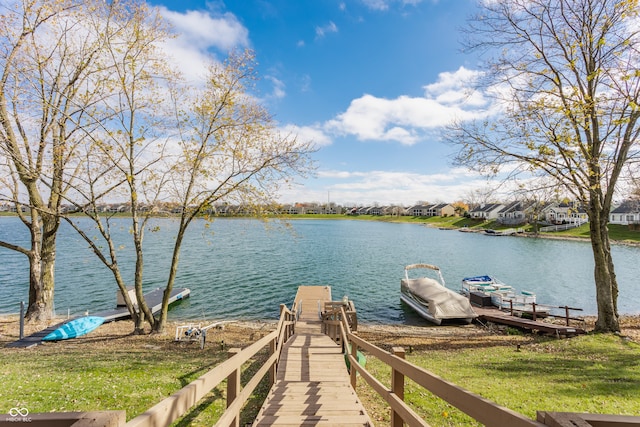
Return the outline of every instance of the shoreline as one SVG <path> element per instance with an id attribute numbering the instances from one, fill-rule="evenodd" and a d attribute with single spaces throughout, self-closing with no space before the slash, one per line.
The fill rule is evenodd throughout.
<path id="1" fill-rule="evenodd" d="M 461 325 L 434 325 L 425 321 L 425 324 L 402 324 L 358 323 L 358 335 L 371 342 L 380 344 L 415 345 L 425 341 L 436 341 L 442 343 L 447 341 L 456 342 L 458 347 L 466 340 L 472 342 L 495 336 L 514 337 L 507 327 L 498 325 L 489 326 L 476 323 Z M 237 340 L 243 337 L 261 337 L 275 329 L 278 320 L 269 319 L 267 320 L 230 320 L 221 327 L 216 328 L 217 331 L 231 331 L 232 335 L 238 334 Z M 124 336 L 133 335 L 133 324 L 131 320 L 122 320 L 104 324 L 87 335 L 65 342 L 71 343 L 89 339 L 112 338 L 116 336 Z M 19 339 L 19 315 L 0 315 L 0 347 Z M 620 315 L 620 335 L 640 343 L 640 314 Z M 174 337 L 176 328 L 188 324 L 207 326 L 212 320 L 201 321 L 196 319 L 185 321 L 170 319 L 161 337 L 170 338 Z M 66 316 L 60 316 L 48 322 L 24 324 L 24 335 L 28 336 L 67 319 Z M 573 322 L 574 325 L 579 325 L 588 333 L 592 333 L 597 319 L 597 316 L 582 316 L 583 322 Z M 538 334 L 522 332 L 516 336 L 526 339 L 537 338 Z M 141 337 L 150 337 L 148 324 L 145 324 L 145 333 Z"/>
<path id="2" fill-rule="evenodd" d="M 548 233 L 541 233 L 537 234 L 530 232 L 523 232 L 510 235 L 499 236 L 502 237 L 539 238 L 543 239 L 567 241 L 572 241 L 590 243 L 591 239 L 588 237 L 571 236 L 563 235 L 559 236 Z M 610 244 L 634 247 L 640 247 L 640 241 L 620 240 L 610 239 Z M 469 232 L 481 234 L 485 232 L 485 229 L 470 229 L 466 231 Z M 435 224 L 421 223 L 419 224 L 428 227 L 441 229 L 443 228 Z M 461 227 L 455 228 L 447 228 L 447 230 L 455 231 L 459 231 Z"/>

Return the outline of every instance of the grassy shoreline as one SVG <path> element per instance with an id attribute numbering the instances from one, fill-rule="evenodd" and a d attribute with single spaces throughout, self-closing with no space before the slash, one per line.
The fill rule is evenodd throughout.
<path id="1" fill-rule="evenodd" d="M 592 334 L 564 340 L 520 333 L 511 329 L 489 329 L 478 326 L 446 326 L 360 325 L 359 336 L 387 350 L 394 346 L 403 346 L 407 351 L 407 359 L 473 392 L 532 418 L 536 410 L 575 411 L 640 415 L 640 316 L 624 316 L 622 334 Z M 4 346 L 18 337 L 17 317 L 0 317 L 0 368 L 4 384 L 0 391 L 0 412 L 6 412 L 13 407 L 26 407 L 31 412 L 106 410 L 126 410 L 129 420 L 200 376 L 225 359 L 229 348 L 245 347 L 274 328 L 274 322 L 239 322 L 229 324 L 213 333 L 202 351 L 197 343 L 173 342 L 175 323 L 171 323 L 164 334 L 139 336 L 131 335 L 132 325 L 129 321 L 106 324 L 88 335 L 72 341 L 45 344 L 29 349 L 11 349 Z M 473 426 L 477 424 L 448 404 L 410 383 L 407 387 L 407 401 L 433 426 Z M 175 425 L 213 425 L 224 409 L 225 391 L 223 386 L 209 393 L 200 405 Z M 358 393 L 374 422 L 388 425 L 388 409 L 360 378 L 358 382 Z M 263 383 L 243 413 L 241 425 L 252 420 L 268 390 L 268 384 Z M 370 357 L 366 366 L 383 382 L 387 384 L 391 376 L 385 365 Z M 267 354 L 260 354 L 245 367 L 249 373 Z"/>
<path id="2" fill-rule="evenodd" d="M 318 214 L 305 214 L 303 215 L 288 215 L 281 217 L 286 220 L 305 219 L 361 220 L 370 221 L 376 221 L 396 223 L 410 223 L 445 229 L 457 230 L 463 228 L 476 232 L 483 232 L 488 229 L 499 230 L 514 228 L 520 229 L 524 232 L 514 235 L 516 237 L 526 237 L 560 239 L 568 240 L 575 239 L 589 241 L 589 224 L 584 224 L 576 229 L 554 232 L 535 233 L 533 225 L 527 224 L 526 226 L 518 227 L 503 225 L 494 220 L 489 221 L 477 219 L 458 217 L 418 217 L 404 216 L 340 215 Z M 631 230 L 626 226 L 615 224 L 608 224 L 609 232 L 612 243 L 640 246 L 640 231 Z"/>
<path id="3" fill-rule="evenodd" d="M 272 220 L 298 220 L 302 219 L 313 220 L 353 220 L 419 224 L 427 226 L 453 230 L 463 228 L 477 232 L 483 232 L 487 229 L 502 230 L 512 228 L 520 228 L 523 232 L 516 236 L 570 240 L 568 239 L 590 240 L 589 224 L 585 224 L 577 228 L 569 230 L 554 232 L 535 233 L 534 227 L 530 224 L 520 227 L 515 227 L 503 225 L 494 220 L 489 221 L 462 217 L 422 217 L 386 215 L 387 216 L 369 215 L 323 214 L 298 214 L 292 215 L 267 216 L 261 219 Z M 610 238 L 612 243 L 640 246 L 640 230 L 630 230 L 628 226 L 608 224 Z M 224 216 L 212 218 L 239 219 L 256 218 L 250 217 L 242 217 Z M 12 213 L 0 212 L 0 216 L 16 216 Z M 116 214 L 124 217 L 129 215 L 123 214 Z"/>

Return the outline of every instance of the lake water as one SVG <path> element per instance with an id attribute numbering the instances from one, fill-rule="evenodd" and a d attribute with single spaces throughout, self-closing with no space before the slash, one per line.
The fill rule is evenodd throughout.
<path id="1" fill-rule="evenodd" d="M 172 319 L 277 319 L 279 303 L 291 304 L 298 285 L 331 285 L 334 299 L 347 295 L 354 300 L 361 322 L 403 323 L 417 320 L 414 312 L 399 301 L 399 284 L 405 264 L 424 262 L 440 266 L 448 288 L 459 290 L 462 277 L 489 273 L 518 289 L 536 292 L 540 303 L 584 308 L 583 314 L 596 314 L 592 251 L 589 243 L 582 242 L 509 237 L 492 237 L 481 234 L 441 230 L 413 224 L 344 220 L 292 220 L 288 226 L 245 219 L 216 219 L 209 228 L 204 221 L 194 223 L 183 246 L 176 286 L 191 288 L 191 297 L 171 310 Z M 69 226 L 63 223 L 59 237 L 55 298 L 57 314 L 93 312 L 113 308 L 117 289 L 113 277 Z M 175 221 L 168 219 L 154 219 L 152 226 L 159 226 L 159 232 L 148 231 L 145 237 L 145 290 L 163 287 L 168 272 Z M 19 301 L 28 301 L 28 264 L 25 256 L 0 247 L 0 314 L 15 313 L 19 310 Z M 620 290 L 619 311 L 623 314 L 640 314 L 640 285 L 637 262 L 640 258 L 640 248 L 614 245 L 613 253 Z M 130 277 L 133 269 L 127 219 L 116 219 L 115 231 L 119 234 L 121 259 L 119 263 Z M 26 230 L 16 217 L 0 217 L 0 239 L 23 243 L 29 239 Z"/>

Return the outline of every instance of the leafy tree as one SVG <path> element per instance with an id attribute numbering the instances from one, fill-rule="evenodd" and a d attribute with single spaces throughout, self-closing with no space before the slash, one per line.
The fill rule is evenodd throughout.
<path id="1" fill-rule="evenodd" d="M 460 216 L 464 216 L 469 210 L 469 205 L 464 202 L 465 201 L 459 200 L 454 202 L 453 201 L 452 205 L 454 208 L 456 215 Z"/>
<path id="2" fill-rule="evenodd" d="M 484 120 L 456 124 L 448 139 L 460 146 L 457 162 L 488 173 L 510 170 L 512 174 L 526 172 L 550 177 L 585 207 L 589 217 L 591 241 L 595 264 L 594 273 L 598 311 L 596 331 L 620 331 L 617 304 L 618 290 L 607 225 L 616 186 L 626 165 L 638 157 L 637 143 L 640 113 L 640 40 L 638 20 L 638 0 L 497 0 L 482 2 L 482 12 L 469 22 L 467 47 L 487 53 L 486 93 L 494 96 L 496 109 L 488 112 Z"/>

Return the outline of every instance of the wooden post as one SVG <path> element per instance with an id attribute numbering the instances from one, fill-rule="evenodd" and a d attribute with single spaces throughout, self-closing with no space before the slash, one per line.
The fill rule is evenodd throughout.
<path id="1" fill-rule="evenodd" d="M 241 373 L 240 367 L 232 372 L 227 378 L 227 398 L 226 407 L 228 408 L 234 401 L 238 395 L 240 391 L 241 385 Z M 238 348 L 233 348 L 228 351 L 229 358 L 230 358 L 239 353 L 242 350 Z M 239 427 L 239 416 L 237 415 L 235 416 L 231 424 L 232 427 Z"/>
<path id="2" fill-rule="evenodd" d="M 20 304 L 20 310 L 19 329 L 19 339 L 23 340 L 24 336 L 24 311 L 25 305 L 23 301 L 21 301 Z"/>
<path id="3" fill-rule="evenodd" d="M 533 321 L 535 321 L 537 320 L 536 309 L 536 303 L 534 302 L 532 303 L 533 315 L 532 314 Z"/>
<path id="4" fill-rule="evenodd" d="M 277 369 L 277 365 L 280 359 L 276 359 L 274 363 L 269 370 L 269 380 L 271 385 L 275 384 L 276 380 Z M 270 342 L 269 347 L 269 354 L 272 355 L 276 352 L 276 341 L 275 339 Z"/>
<path id="5" fill-rule="evenodd" d="M 569 326 L 569 307 L 567 306 L 563 307 L 565 308 L 566 324 L 566 326 Z"/>
<path id="6" fill-rule="evenodd" d="M 350 368 L 350 381 L 351 385 L 354 390 L 356 389 L 357 380 L 356 379 L 357 371 L 356 367 L 352 366 Z M 358 358 L 357 354 L 358 348 L 357 344 L 355 342 L 351 342 L 351 350 L 350 354 L 357 360 Z"/>
<path id="7" fill-rule="evenodd" d="M 286 305 L 284 304 L 280 304 L 279 317 L 279 319 L 282 319 L 283 312 L 286 310 Z M 286 336 L 288 332 L 288 325 L 286 325 L 285 327 L 284 325 L 285 331 L 285 338 L 284 338 L 286 341 Z M 284 320 L 286 321 L 286 317 Z"/>
<path id="8" fill-rule="evenodd" d="M 404 401 L 404 375 L 400 372 L 392 368 L 391 376 L 391 390 L 400 400 Z M 404 423 L 402 419 L 399 414 L 392 410 L 391 415 L 391 427 L 402 427 Z M 393 347 L 392 350 L 394 355 L 402 359 L 405 359 L 405 352 L 404 348 L 400 347 Z"/>

